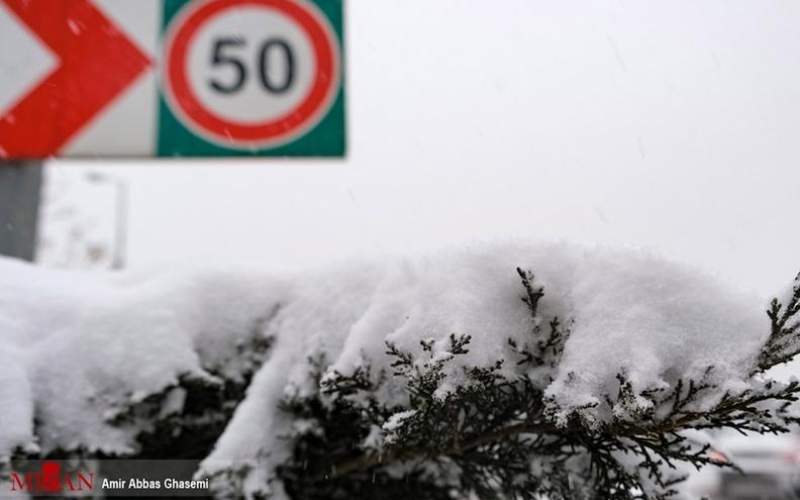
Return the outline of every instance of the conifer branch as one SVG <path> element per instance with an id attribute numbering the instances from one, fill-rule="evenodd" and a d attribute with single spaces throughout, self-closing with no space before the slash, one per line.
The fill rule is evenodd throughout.
<path id="1" fill-rule="evenodd" d="M 624 372 L 617 374 L 617 389 L 602 396 L 601 400 L 572 410 L 565 419 L 556 417 L 557 405 L 544 394 L 540 380 L 531 379 L 531 372 L 552 381 L 573 323 L 540 316 L 540 306 L 545 293 L 531 272 L 517 268 L 523 291 L 521 298 L 531 316 L 530 335 L 523 341 L 506 339 L 523 374 L 511 378 L 502 369 L 507 359 L 500 359 L 490 366 L 463 366 L 465 383 L 443 394 L 437 391 L 455 360 L 469 352 L 470 336 L 450 334 L 447 357 L 437 353 L 434 341 L 422 341 L 418 352 L 407 351 L 390 342 L 385 345 L 391 373 L 365 366 L 346 376 L 335 372 L 322 378 L 319 396 L 286 402 L 286 410 L 300 418 L 311 418 L 320 426 L 320 432 L 296 435 L 295 457 L 277 472 L 294 499 L 321 499 L 335 492 L 347 496 L 392 498 L 392 492 L 413 490 L 415 498 L 441 499 L 473 495 L 479 498 L 562 499 L 666 499 L 676 495 L 678 483 L 686 478 L 675 469 L 680 462 L 699 468 L 710 465 L 735 468 L 735 464 L 715 462 L 708 444 L 689 440 L 683 431 L 724 429 L 758 433 L 782 433 L 800 422 L 790 407 L 800 399 L 800 382 L 785 384 L 754 379 L 750 389 L 719 394 L 712 365 L 696 376 L 677 379 L 670 387 L 636 387 Z M 774 299 L 768 311 L 771 326 L 770 335 L 758 357 L 754 375 L 797 354 L 800 306 L 800 275 L 786 304 Z M 408 404 L 393 406 L 381 403 L 376 395 L 389 382 L 395 389 L 402 386 L 409 397 Z M 586 411 L 602 411 L 613 416 L 605 421 L 586 422 L 582 414 Z M 539 471 L 531 473 L 531 463 L 536 463 Z M 391 471 L 403 470 L 402 479 Z M 621 463 L 620 455 L 633 459 Z"/>
<path id="2" fill-rule="evenodd" d="M 800 352 L 800 302 L 800 272 L 794 280 L 790 296 L 786 304 L 781 303 L 778 298 L 773 298 L 767 311 L 771 323 L 770 334 L 758 357 L 753 373 L 761 373 L 774 366 L 787 362 Z"/>

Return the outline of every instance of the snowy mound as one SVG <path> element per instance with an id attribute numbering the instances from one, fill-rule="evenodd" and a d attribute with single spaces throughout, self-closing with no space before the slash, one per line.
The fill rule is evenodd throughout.
<path id="1" fill-rule="evenodd" d="M 215 376 L 236 376 L 238 365 L 236 346 L 249 336 L 260 334 L 259 322 L 276 302 L 281 285 L 263 276 L 207 273 L 146 279 L 109 279 L 100 275 L 44 270 L 9 259 L 0 259 L 0 436 L 0 459 L 17 447 L 47 453 L 55 449 L 101 451 L 110 454 L 127 454 L 137 452 L 136 437 L 149 422 L 114 423 L 115 417 L 129 407 L 177 383 L 180 377 L 214 381 Z M 38 423 L 34 436 L 34 417 Z"/>
<path id="2" fill-rule="evenodd" d="M 465 382 L 462 366 L 488 366 L 513 354 L 507 339 L 524 342 L 533 325 L 516 268 L 529 269 L 544 290 L 539 312 L 543 318 L 559 317 L 572 331 L 553 378 L 541 381 L 554 405 L 565 414 L 595 400 L 615 386 L 617 373 L 625 373 L 637 389 L 673 384 L 677 378 L 695 376 L 713 364 L 719 381 L 742 384 L 769 329 L 758 301 L 728 289 L 704 275 L 640 252 L 583 249 L 566 245 L 499 245 L 479 247 L 420 258 L 367 264 L 277 279 L 260 274 L 204 273 L 135 280 L 41 270 L 9 260 L 0 262 L 0 457 L 19 447 L 39 446 L 44 453 L 58 448 L 96 450 L 122 454 L 136 452 L 136 436 L 145 423 L 118 425 L 111 417 L 123 407 L 175 384 L 179 377 L 236 377 L 242 341 L 254 335 L 275 338 L 272 350 L 205 465 L 210 473 L 245 463 L 261 463 L 248 478 L 254 490 L 267 482 L 274 467 L 290 456 L 292 421 L 278 406 L 286 396 L 318 392 L 308 359 L 324 360 L 327 373 L 347 374 L 368 364 L 374 374 L 387 367 L 386 341 L 407 352 L 420 352 L 421 341 L 432 342 L 444 357 L 449 335 L 471 335 L 470 352 L 449 365 L 440 388 L 442 395 Z M 402 405 L 407 395 L 389 386 L 380 396 Z M 518 377 L 520 369 L 512 361 L 503 365 L 503 376 Z M 592 418 L 609 418 L 599 408 Z"/>
<path id="3" fill-rule="evenodd" d="M 443 394 L 464 381 L 462 366 L 489 366 L 499 359 L 509 359 L 509 338 L 522 342 L 530 332 L 533 322 L 526 305 L 520 300 L 524 293 L 515 267 L 532 270 L 545 291 L 540 310 L 542 316 L 574 321 L 561 365 L 547 392 L 565 414 L 617 387 L 616 375 L 624 371 L 638 389 L 674 383 L 677 377 L 696 376 L 713 363 L 719 381 L 732 385 L 743 380 L 769 328 L 758 301 L 727 289 L 708 277 L 643 253 L 590 250 L 563 245 L 511 246 L 484 247 L 314 276 L 297 282 L 291 300 L 268 327 L 278 338 L 274 353 L 255 380 L 246 401 L 240 407 L 207 463 L 208 470 L 267 457 L 262 472 L 284 462 L 291 450 L 283 436 L 290 434 L 293 423 L 276 407 L 285 396 L 317 392 L 307 359 L 323 357 L 329 363 L 328 372 L 347 374 L 367 364 L 375 371 L 388 368 L 387 340 L 407 352 L 420 352 L 420 341 L 432 340 L 443 350 L 451 333 L 472 335 L 469 352 L 448 367 L 448 376 L 441 384 Z M 401 406 L 408 394 L 391 387 L 381 394 Z M 515 362 L 504 364 L 503 375 L 517 376 Z M 597 409 L 592 418 L 609 418 Z M 266 478 L 253 479 L 254 488 Z"/>

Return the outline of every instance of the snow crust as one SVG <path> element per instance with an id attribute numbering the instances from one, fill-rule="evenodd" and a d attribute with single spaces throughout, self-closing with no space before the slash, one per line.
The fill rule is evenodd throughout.
<path id="1" fill-rule="evenodd" d="M 741 387 L 768 328 L 762 300 L 735 291 L 706 275 L 641 251 L 578 247 L 564 244 L 481 245 L 414 258 L 344 265 L 334 269 L 277 278 L 261 272 L 177 273 L 139 278 L 46 271 L 6 259 L 0 261 L 0 457 L 18 446 L 38 445 L 44 450 L 81 447 L 118 453 L 133 452 L 138 429 L 109 425 L 106 412 L 174 384 L 179 376 L 237 376 L 237 346 L 252 335 L 273 336 L 276 343 L 204 467 L 208 473 L 246 464 L 260 464 L 248 478 L 253 492 L 270 480 L 268 471 L 289 457 L 293 424 L 277 403 L 288 395 L 309 395 L 317 392 L 308 359 L 322 359 L 329 370 L 347 374 L 367 364 L 375 371 L 386 367 L 385 341 L 394 342 L 402 351 L 421 352 L 420 341 L 433 339 L 437 357 L 448 358 L 447 339 L 451 333 L 472 335 L 468 354 L 453 357 L 440 390 L 442 394 L 464 382 L 462 365 L 487 366 L 512 355 L 506 339 L 528 340 L 533 323 L 515 267 L 532 270 L 545 291 L 539 310 L 542 317 L 574 321 L 562 361 L 546 391 L 564 414 L 616 387 L 616 373 L 625 372 L 637 389 L 673 383 L 679 378 L 697 375 L 713 364 L 718 382 Z M 400 388 L 388 387 L 381 397 L 402 404 L 407 396 Z M 515 363 L 505 363 L 506 376 L 518 375 Z M 41 424 L 33 437 L 33 410 Z M 605 419 L 612 416 L 599 410 L 592 418 Z M 280 485 L 273 484 L 273 492 L 280 496 Z M 401 425 L 402 414 L 390 424 Z"/>
<path id="2" fill-rule="evenodd" d="M 147 423 L 136 425 L 110 425 L 115 414 L 129 406 L 176 383 L 180 376 L 213 379 L 211 372 L 234 376 L 237 369 L 236 346 L 246 337 L 261 334 L 258 321 L 270 311 L 282 286 L 276 280 L 250 273 L 206 272 L 141 278 L 45 270 L 8 259 L 0 259 L 0 459 L 18 446 L 42 451 L 83 449 L 120 455 L 136 451 L 135 438 Z M 33 437 L 34 407 L 38 426 Z"/>
<path id="3" fill-rule="evenodd" d="M 469 354 L 455 358 L 442 385 L 443 392 L 463 382 L 462 365 L 487 365 L 509 355 L 507 339 L 526 340 L 533 322 L 521 298 L 524 292 L 514 267 L 530 268 L 546 291 L 539 310 L 542 316 L 575 320 L 562 363 L 547 391 L 564 414 L 616 387 L 616 373 L 625 372 L 637 388 L 676 383 L 676 378 L 696 376 L 714 364 L 716 381 L 727 387 L 740 387 L 768 329 L 761 300 L 730 289 L 706 275 L 643 252 L 583 248 L 566 245 L 520 245 L 478 246 L 469 249 L 348 269 L 307 279 L 295 287 L 294 296 L 271 324 L 279 343 L 207 463 L 210 470 L 227 461 L 259 460 L 268 469 L 286 460 L 289 449 L 275 437 L 291 433 L 290 423 L 276 408 L 277 402 L 288 394 L 307 394 L 316 391 L 305 358 L 323 353 L 331 369 L 346 374 L 368 363 L 374 369 L 386 368 L 385 341 L 392 341 L 405 351 L 420 352 L 420 341 L 433 339 L 442 356 L 450 333 L 472 335 Z M 391 386 L 382 396 L 388 403 L 404 403 L 406 394 Z M 507 376 L 515 376 L 514 363 L 506 363 Z M 597 410 L 596 419 L 611 418 Z"/>

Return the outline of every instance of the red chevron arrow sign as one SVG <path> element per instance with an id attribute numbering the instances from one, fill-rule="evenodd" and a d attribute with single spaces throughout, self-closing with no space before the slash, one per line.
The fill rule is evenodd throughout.
<path id="1" fill-rule="evenodd" d="M 0 0 L 0 159 L 103 156 L 149 157 L 161 156 L 343 156 L 345 145 L 341 0 Z"/>
<path id="2" fill-rule="evenodd" d="M 150 61 L 118 28 L 91 3 L 86 0 L 1 0 L 4 5 L 59 59 L 56 68 L 34 86 L 0 117 L 0 157 L 43 157 L 56 155 L 65 143 L 137 78 L 149 69 Z"/>

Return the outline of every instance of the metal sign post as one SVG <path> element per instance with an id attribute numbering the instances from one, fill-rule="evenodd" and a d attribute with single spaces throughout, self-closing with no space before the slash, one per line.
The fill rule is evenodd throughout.
<path id="1" fill-rule="evenodd" d="M 38 161 L 8 161 L 0 164 L 0 255 L 10 256 L 32 261 L 35 257 L 37 234 L 39 200 L 42 177 L 43 163 Z"/>

